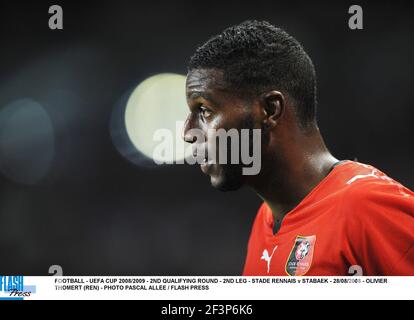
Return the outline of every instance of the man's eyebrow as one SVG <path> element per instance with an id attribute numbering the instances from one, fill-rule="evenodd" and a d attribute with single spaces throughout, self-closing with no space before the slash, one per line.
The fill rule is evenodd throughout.
<path id="1" fill-rule="evenodd" d="M 217 106 L 218 104 L 210 94 L 204 91 L 194 91 L 189 93 L 188 98 L 189 99 L 194 100 L 192 99 L 202 98 L 208 101 L 211 107 Z"/>
<path id="2" fill-rule="evenodd" d="M 191 99 L 203 98 L 207 100 L 211 100 L 211 96 L 207 93 L 203 91 L 194 91 L 192 92 L 187 96 Z"/>

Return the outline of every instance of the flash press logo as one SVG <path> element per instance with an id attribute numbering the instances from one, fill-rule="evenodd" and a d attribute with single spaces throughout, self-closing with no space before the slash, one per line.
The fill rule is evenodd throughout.
<path id="1" fill-rule="evenodd" d="M 22 300 L 26 297 L 30 297 L 32 293 L 35 293 L 35 286 L 24 286 L 24 276 L 0 276 L 0 300 Z"/>

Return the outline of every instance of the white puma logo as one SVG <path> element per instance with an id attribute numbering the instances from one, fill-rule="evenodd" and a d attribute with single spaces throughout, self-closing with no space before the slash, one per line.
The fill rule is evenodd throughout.
<path id="1" fill-rule="evenodd" d="M 365 166 L 363 167 L 372 169 L 371 173 L 369 174 L 361 175 L 357 175 L 352 178 L 345 183 L 347 184 L 351 184 L 357 180 L 360 179 L 368 178 L 370 177 L 386 181 L 391 184 L 397 186 L 399 192 L 402 196 L 406 197 L 410 197 L 410 195 L 405 192 L 401 184 L 398 183 L 391 178 L 387 176 L 383 175 L 377 175 L 378 171 L 378 170 L 370 166 L 358 163 L 360 165 Z"/>
<path id="2" fill-rule="evenodd" d="M 371 173 L 370 174 L 362 175 L 357 175 L 353 177 L 353 178 L 348 181 L 347 180 L 347 184 L 350 184 L 354 182 L 359 179 L 365 179 L 363 178 L 373 177 L 379 179 L 381 179 L 382 178 L 376 175 L 377 170 L 373 169 Z"/>
<path id="3" fill-rule="evenodd" d="M 270 266 L 271 260 L 275 251 L 276 250 L 278 246 L 276 245 L 274 248 L 272 253 L 270 257 L 269 254 L 269 253 L 266 249 L 264 250 L 262 255 L 261 260 L 265 260 L 267 263 L 267 273 L 271 272 L 270 271 Z"/>

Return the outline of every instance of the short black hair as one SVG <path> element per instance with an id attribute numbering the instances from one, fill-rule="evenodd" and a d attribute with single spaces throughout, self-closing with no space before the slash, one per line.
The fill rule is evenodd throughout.
<path id="1" fill-rule="evenodd" d="M 190 59 L 188 66 L 189 71 L 196 69 L 219 69 L 223 71 L 224 79 L 232 88 L 249 95 L 258 95 L 270 89 L 276 89 L 287 92 L 296 102 L 295 112 L 301 127 L 306 129 L 311 124 L 316 122 L 316 73 L 312 61 L 298 41 L 283 30 L 274 26 L 268 22 L 264 21 L 249 20 L 226 29 L 221 33 L 211 38 L 197 49 L 195 53 Z"/>

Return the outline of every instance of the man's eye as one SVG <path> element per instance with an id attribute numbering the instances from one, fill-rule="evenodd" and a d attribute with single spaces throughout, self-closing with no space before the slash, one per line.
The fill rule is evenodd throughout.
<path id="1" fill-rule="evenodd" d="M 208 118 L 211 114 L 211 111 L 206 108 L 202 106 L 200 106 L 200 111 L 202 115 L 204 118 Z"/>

